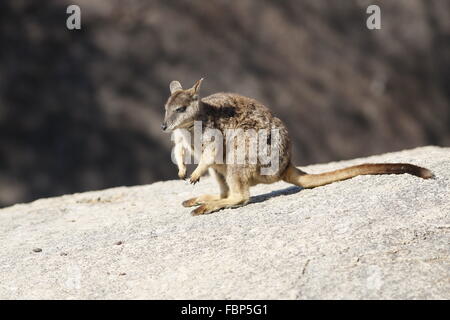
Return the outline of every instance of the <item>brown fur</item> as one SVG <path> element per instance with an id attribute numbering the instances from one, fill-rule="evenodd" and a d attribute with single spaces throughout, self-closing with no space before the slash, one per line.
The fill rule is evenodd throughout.
<path id="1" fill-rule="evenodd" d="M 397 174 L 408 173 L 426 179 L 432 177 L 431 171 L 411 164 L 393 163 L 359 165 L 320 174 L 308 174 L 298 169 L 291 164 L 291 142 L 286 128 L 282 121 L 273 115 L 268 108 L 256 100 L 236 94 L 228 93 L 217 93 L 199 100 L 198 94 L 202 79 L 189 89 L 184 91 L 178 81 L 173 81 L 170 86 L 171 94 L 166 104 L 166 113 L 164 125 L 170 130 L 185 128 L 192 130 L 194 121 L 202 121 L 203 129 L 212 128 L 220 130 L 226 139 L 226 129 L 268 129 L 275 128 L 279 129 L 281 138 L 278 147 L 280 154 L 279 170 L 272 175 L 261 175 L 260 170 L 262 166 L 259 162 L 253 165 L 249 164 L 242 165 L 236 164 L 218 164 L 214 162 L 215 150 L 204 147 L 198 156 L 199 160 L 198 166 L 191 175 L 190 182 L 195 184 L 208 169 L 212 168 L 221 189 L 220 195 L 204 195 L 184 201 L 183 207 L 200 206 L 191 213 L 197 215 L 213 212 L 225 208 L 245 205 L 249 200 L 250 196 L 249 187 L 261 183 L 272 183 L 282 180 L 304 188 L 312 188 L 347 179 L 360 175 L 389 174 Z M 181 113 L 175 111 L 181 107 L 186 107 L 185 111 Z M 178 164 L 181 173 L 184 169 Z M 188 144 L 185 148 L 193 148 Z"/>

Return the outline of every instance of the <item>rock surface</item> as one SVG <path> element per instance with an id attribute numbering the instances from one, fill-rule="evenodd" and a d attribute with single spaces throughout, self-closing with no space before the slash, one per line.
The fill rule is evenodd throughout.
<path id="1" fill-rule="evenodd" d="M 215 182 L 206 177 L 194 187 L 179 181 L 160 182 L 145 186 L 124 187 L 39 200 L 29 204 L 20 204 L 0 210 L 0 299 L 28 298 L 61 299 L 111 299 L 115 298 L 186 299 L 209 298 L 242 299 L 450 299 L 450 148 L 425 147 L 416 149 L 348 161 L 310 166 L 305 171 L 319 172 L 365 162 L 409 162 L 430 168 L 436 175 L 436 179 L 424 180 L 408 175 L 363 176 L 311 190 L 301 190 L 283 183 L 258 186 L 252 189 L 253 198 L 250 204 L 241 208 L 224 210 L 207 216 L 193 217 L 179 204 L 186 198 L 216 189 Z"/>

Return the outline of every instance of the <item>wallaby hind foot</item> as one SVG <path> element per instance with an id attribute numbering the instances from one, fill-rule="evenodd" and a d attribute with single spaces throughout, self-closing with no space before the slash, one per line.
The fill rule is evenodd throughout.
<path id="1" fill-rule="evenodd" d="M 193 216 L 208 214 L 226 208 L 233 208 L 247 204 L 249 200 L 249 197 L 242 194 L 232 194 L 227 198 L 215 201 L 205 203 L 191 212 Z"/>
<path id="2" fill-rule="evenodd" d="M 186 200 L 182 202 L 182 205 L 185 207 L 189 207 L 196 206 L 204 204 L 208 202 L 219 200 L 221 199 L 220 195 L 216 195 L 207 194 L 203 195 Z"/>

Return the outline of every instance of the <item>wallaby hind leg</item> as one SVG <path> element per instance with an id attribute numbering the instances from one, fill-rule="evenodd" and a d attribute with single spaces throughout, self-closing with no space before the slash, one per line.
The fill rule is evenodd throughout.
<path id="1" fill-rule="evenodd" d="M 207 194 L 203 195 L 193 198 L 186 200 L 181 204 L 185 207 L 190 207 L 204 204 L 211 201 L 215 201 L 226 198 L 227 197 L 229 192 L 229 188 L 227 183 L 223 175 L 219 173 L 215 170 L 214 169 L 210 169 L 209 171 L 211 175 L 215 176 L 220 188 L 220 195 L 215 195 Z"/>
<path id="2" fill-rule="evenodd" d="M 240 180 L 238 176 L 234 177 L 231 177 L 227 179 L 228 184 L 230 188 L 229 192 L 227 197 L 223 199 L 215 201 L 207 202 L 191 212 L 192 215 L 199 215 L 211 213 L 225 208 L 235 207 L 245 205 L 249 200 L 250 196 L 249 189 L 249 185 Z"/>

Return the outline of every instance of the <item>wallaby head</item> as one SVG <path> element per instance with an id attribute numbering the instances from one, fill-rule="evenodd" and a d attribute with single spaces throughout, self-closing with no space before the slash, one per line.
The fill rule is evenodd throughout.
<path id="1" fill-rule="evenodd" d="M 199 102 L 200 100 L 199 95 L 199 91 L 203 78 L 195 83 L 192 88 L 184 90 L 179 81 L 172 81 L 170 84 L 170 96 L 165 105 L 165 117 L 161 127 L 165 131 L 171 131 L 182 128 L 189 128 L 193 126 L 196 117 L 200 111 Z"/>

